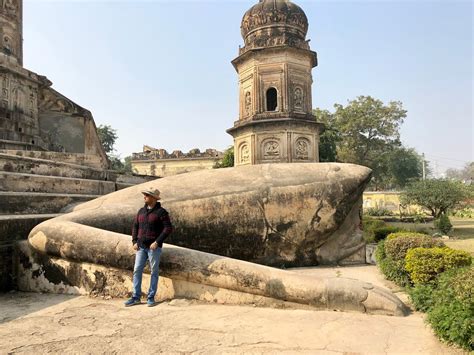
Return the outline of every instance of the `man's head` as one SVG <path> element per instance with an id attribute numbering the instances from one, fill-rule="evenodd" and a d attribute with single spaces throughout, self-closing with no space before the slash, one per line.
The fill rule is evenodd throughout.
<path id="1" fill-rule="evenodd" d="M 153 206 L 155 205 L 157 201 L 161 199 L 160 195 L 160 191 L 158 189 L 150 188 L 150 189 L 142 191 L 143 196 L 144 194 L 144 198 L 145 204 L 147 204 L 149 206 Z"/>

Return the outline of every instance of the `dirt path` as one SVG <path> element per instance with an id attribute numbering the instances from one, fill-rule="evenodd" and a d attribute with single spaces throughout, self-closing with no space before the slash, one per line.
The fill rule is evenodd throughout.
<path id="1" fill-rule="evenodd" d="M 0 294 L 0 353 L 138 353 L 195 353 L 199 354 L 244 353 L 305 353 L 309 354 L 360 353 L 442 353 L 451 354 L 459 352 L 440 343 L 423 321 L 422 314 L 414 313 L 406 317 L 375 316 L 356 313 L 279 309 L 203 304 L 187 300 L 176 300 L 162 303 L 152 309 L 142 305 L 126 308 L 122 304 L 123 300 L 106 300 L 58 295 L 19 293 Z M 312 274 L 335 274 L 347 277 L 356 275 L 373 283 L 383 281 L 373 266 L 352 268 L 303 269 L 297 271 Z"/>

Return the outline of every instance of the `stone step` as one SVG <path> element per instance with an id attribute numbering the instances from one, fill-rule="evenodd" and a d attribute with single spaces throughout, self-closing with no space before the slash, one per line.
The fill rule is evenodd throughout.
<path id="1" fill-rule="evenodd" d="M 117 191 L 116 182 L 108 181 L 95 180 L 50 176 L 20 173 L 4 172 L 0 172 L 0 191 L 19 192 L 39 192 L 58 193 L 75 194 L 102 195 Z"/>
<path id="2" fill-rule="evenodd" d="M 98 155 L 91 155 L 78 153 L 56 152 L 52 151 L 30 150 L 14 150 L 0 149 L 0 153 L 18 156 L 41 159 L 50 160 L 86 166 L 98 169 L 106 169 L 106 165 L 101 159 Z"/>
<path id="3" fill-rule="evenodd" d="M 43 214 L 60 213 L 69 205 L 88 201 L 100 196 L 98 195 L 70 194 L 27 192 L 0 192 L 0 215 L 13 214 Z"/>
<path id="4" fill-rule="evenodd" d="M 44 221 L 62 215 L 60 214 L 27 214 L 23 215 L 0 215 L 0 247 L 12 246 L 16 241 L 21 240 L 27 239 L 29 232 L 38 224 Z"/>
<path id="5" fill-rule="evenodd" d="M 118 174 L 112 171 L 100 169 L 52 160 L 0 153 L 0 171 L 52 176 L 57 176 L 75 178 L 110 181 L 115 181 Z"/>

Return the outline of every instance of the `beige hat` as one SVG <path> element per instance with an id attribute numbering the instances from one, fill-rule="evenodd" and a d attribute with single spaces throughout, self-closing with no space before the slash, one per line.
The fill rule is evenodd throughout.
<path id="1" fill-rule="evenodd" d="M 147 195 L 149 195 L 153 197 L 158 200 L 162 199 L 161 198 L 160 195 L 160 191 L 157 189 L 150 188 L 150 189 L 142 191 L 142 194 Z"/>

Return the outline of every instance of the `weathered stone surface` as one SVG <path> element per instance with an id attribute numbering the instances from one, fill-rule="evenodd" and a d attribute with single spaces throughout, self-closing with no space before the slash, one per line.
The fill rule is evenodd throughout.
<path id="1" fill-rule="evenodd" d="M 162 275 L 172 279 L 210 286 L 219 289 L 229 290 L 297 304 L 308 305 L 316 308 L 363 312 L 375 314 L 404 315 L 406 310 L 404 305 L 397 297 L 383 289 L 357 280 L 339 278 L 313 279 L 291 272 L 179 247 L 168 245 L 163 250 L 161 262 Z M 127 236 L 75 223 L 61 217 L 45 222 L 34 228 L 29 237 L 29 243 L 36 250 L 51 256 L 79 262 L 83 262 L 130 270 L 133 269 L 134 253 Z M 49 266 L 49 270 L 56 281 L 53 283 L 75 284 L 67 280 L 80 278 L 83 274 L 82 268 L 78 268 L 78 272 L 70 274 L 68 279 L 57 267 Z M 50 279 L 44 274 L 38 273 L 37 277 Z M 94 282 L 90 277 L 88 282 Z"/>
<path id="2" fill-rule="evenodd" d="M 169 239 L 168 243 L 229 257 L 275 266 L 302 266 L 341 263 L 365 263 L 365 253 L 359 214 L 362 190 L 370 177 L 370 169 L 356 165 L 327 163 L 323 164 L 273 164 L 203 171 L 165 178 L 108 195 L 77 207 L 74 214 L 66 218 L 92 226 L 129 235 L 132 222 L 137 210 L 143 203 L 140 191 L 147 186 L 157 186 L 162 192 L 164 207 L 170 211 L 176 230 Z"/>
<path id="3" fill-rule="evenodd" d="M 142 204 L 141 190 L 154 185 L 161 189 L 165 207 L 170 210 L 177 226 L 175 234 L 201 238 L 203 242 L 218 238 L 213 246 L 222 251 L 232 251 L 233 241 L 240 238 L 237 245 L 242 245 L 241 253 L 249 249 L 249 255 L 265 256 L 256 259 L 262 261 L 296 255 L 295 245 L 301 243 L 305 249 L 301 261 L 308 262 L 345 259 L 359 249 L 364 250 L 356 236 L 350 234 L 354 215 L 358 215 L 358 205 L 364 185 L 370 176 L 370 170 L 363 167 L 337 164 L 283 164 L 252 166 L 199 172 L 166 178 L 126 189 L 97 199 L 76 207 L 74 212 L 45 222 L 34 228 L 30 234 L 29 243 L 36 251 L 76 262 L 108 266 L 120 269 L 132 269 L 134 253 L 131 248 L 130 237 L 116 232 L 128 230 L 138 207 Z M 402 315 L 405 311 L 403 303 L 391 294 L 370 284 L 342 278 L 322 279 L 317 282 L 294 273 L 188 249 L 167 245 L 162 253 L 162 273 L 165 277 L 279 300 L 322 308 Z M 278 243 L 289 248 L 287 253 Z M 275 222 L 286 227 L 274 226 Z"/>
<path id="4" fill-rule="evenodd" d="M 13 173 L 0 171 L 0 191 L 21 192 L 36 192 L 59 193 L 79 194 L 98 195 L 104 195 L 116 191 L 116 184 L 112 181 L 107 181 L 84 179 L 48 176 L 32 174 Z"/>
<path id="5" fill-rule="evenodd" d="M 0 192 L 0 214 L 49 214 L 61 212 L 68 206 L 72 204 L 88 201 L 98 196 L 96 195 L 74 194 L 37 193 L 29 192 Z"/>

